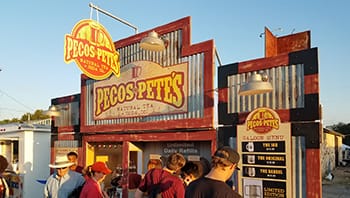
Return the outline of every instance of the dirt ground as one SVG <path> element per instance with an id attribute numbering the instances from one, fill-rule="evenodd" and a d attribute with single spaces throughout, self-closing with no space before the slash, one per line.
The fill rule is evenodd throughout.
<path id="1" fill-rule="evenodd" d="M 329 181 L 330 180 L 323 179 L 322 184 L 322 197 L 325 198 L 349 198 L 350 196 L 350 165 L 348 165 L 344 167 L 337 167 L 336 169 L 332 171 L 332 174 L 334 174 L 334 176 L 333 180 Z"/>

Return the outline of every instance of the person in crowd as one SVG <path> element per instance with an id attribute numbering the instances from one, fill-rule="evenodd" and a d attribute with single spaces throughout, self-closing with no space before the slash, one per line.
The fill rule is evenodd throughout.
<path id="1" fill-rule="evenodd" d="M 129 180 L 128 188 L 131 189 L 137 189 L 141 181 L 142 177 L 141 175 L 137 173 L 137 171 L 135 163 L 132 161 L 131 160 L 129 167 L 129 175 L 128 182 Z"/>
<path id="2" fill-rule="evenodd" d="M 76 189 L 83 185 L 85 181 L 84 177 L 79 173 L 70 170 L 69 167 L 74 164 L 68 160 L 66 155 L 57 155 L 53 164 L 49 164 L 50 169 L 51 168 L 55 168 L 55 172 L 49 176 L 44 187 L 44 197 L 47 198 L 66 198 Z"/>
<path id="3" fill-rule="evenodd" d="M 215 197 L 219 198 L 223 197 L 228 198 L 240 198 L 241 196 L 235 191 L 231 188 L 225 183 L 232 175 L 237 168 L 237 165 L 240 159 L 239 155 L 236 151 L 229 147 L 225 146 L 220 148 L 216 151 L 212 157 L 212 167 L 210 171 L 207 175 L 196 180 L 190 183 L 185 192 L 185 198 L 211 198 Z"/>
<path id="4" fill-rule="evenodd" d="M 164 168 L 160 169 L 154 168 L 148 171 L 142 181 L 135 193 L 135 198 L 142 198 L 145 193 L 152 194 L 156 186 L 158 191 L 162 196 L 164 198 L 183 198 L 185 192 L 183 183 L 178 174 L 183 166 L 186 164 L 186 160 L 182 154 L 178 153 L 173 153 L 167 158 L 166 163 Z"/>
<path id="5" fill-rule="evenodd" d="M 152 154 L 151 153 L 150 158 L 147 165 L 148 170 L 155 168 L 157 168 L 162 169 L 163 167 L 162 158 L 161 160 L 161 155 L 156 154 Z"/>
<path id="6" fill-rule="evenodd" d="M 111 185 L 118 188 L 121 188 L 121 182 L 123 177 L 123 173 L 122 166 L 121 164 L 118 164 L 112 172 L 111 179 Z"/>
<path id="7" fill-rule="evenodd" d="M 70 170 L 78 172 L 78 173 L 82 173 L 84 168 L 82 166 L 78 165 L 78 154 L 76 152 L 72 151 L 68 153 L 67 156 L 68 160 L 74 164 L 68 168 L 70 168 Z"/>
<path id="8" fill-rule="evenodd" d="M 22 188 L 23 184 L 20 175 L 16 173 L 10 165 L 12 164 L 8 162 L 7 158 L 1 155 L 0 156 L 0 198 L 13 198 L 22 197 Z"/>
<path id="9" fill-rule="evenodd" d="M 183 180 L 185 186 L 187 186 L 193 181 L 201 177 L 203 172 L 202 170 L 202 166 L 199 161 L 187 161 L 185 165 L 181 168 L 181 176 Z"/>
<path id="10" fill-rule="evenodd" d="M 3 172 L 4 174 L 5 170 L 8 166 L 8 162 L 6 158 L 2 155 L 0 155 L 0 198 L 5 198 L 9 197 L 9 187 L 4 177 L 3 176 Z"/>
<path id="11" fill-rule="evenodd" d="M 91 166 L 91 172 L 90 176 L 87 180 L 80 194 L 80 198 L 109 198 L 108 194 L 107 193 L 104 189 L 101 189 L 101 184 L 105 178 L 107 174 L 109 174 L 112 172 L 107 166 L 104 162 L 98 161 Z"/>
<path id="12" fill-rule="evenodd" d="M 90 165 L 86 167 L 82 170 L 82 174 L 83 176 L 86 180 L 90 178 L 91 176 L 91 166 L 93 165 Z"/>
<path id="13" fill-rule="evenodd" d="M 16 159 L 14 161 L 13 159 L 13 164 L 12 165 L 14 173 L 15 171 L 18 175 L 19 171 L 18 162 L 20 160 Z"/>

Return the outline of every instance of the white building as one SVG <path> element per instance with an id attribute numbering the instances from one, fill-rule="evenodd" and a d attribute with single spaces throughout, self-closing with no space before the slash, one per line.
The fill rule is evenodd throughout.
<path id="1" fill-rule="evenodd" d="M 43 197 L 43 191 L 44 185 L 38 181 L 46 180 L 50 173 L 48 165 L 50 162 L 50 150 L 51 128 L 50 122 L 42 122 L 40 123 L 15 123 L 0 125 L 0 154 L 6 157 L 12 165 L 16 172 L 18 172 L 22 178 L 23 184 L 23 198 Z"/>

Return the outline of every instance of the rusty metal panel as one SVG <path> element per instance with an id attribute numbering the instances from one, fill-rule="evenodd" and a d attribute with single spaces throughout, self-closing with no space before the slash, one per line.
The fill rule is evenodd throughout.
<path id="1" fill-rule="evenodd" d="M 153 52 L 141 49 L 138 43 L 129 45 L 118 49 L 120 56 L 121 67 L 135 61 L 150 61 L 155 62 L 165 67 L 181 63 L 188 62 L 188 112 L 175 114 L 139 117 L 125 118 L 114 119 L 96 120 L 93 119 L 93 86 L 94 80 L 86 80 L 86 91 L 85 96 L 86 108 L 85 123 L 90 126 L 95 125 L 103 125 L 118 124 L 131 123 L 155 121 L 168 120 L 175 120 L 191 118 L 202 118 L 204 113 L 204 95 L 203 91 L 204 87 L 204 53 L 200 53 L 185 57 L 181 56 L 182 41 L 181 40 L 181 30 L 168 33 L 165 35 L 169 40 L 168 47 L 163 52 Z"/>
<path id="2" fill-rule="evenodd" d="M 228 98 L 231 98 L 228 102 L 228 113 L 236 113 L 249 112 L 259 107 L 267 107 L 273 109 L 283 109 L 304 108 L 304 68 L 303 64 L 296 64 L 298 65 L 281 66 L 263 70 L 260 71 L 265 72 L 269 77 L 269 80 L 273 87 L 273 91 L 269 93 L 249 96 L 241 96 L 238 94 L 240 85 L 246 82 L 246 80 L 253 72 L 244 73 L 233 75 L 228 77 Z"/>

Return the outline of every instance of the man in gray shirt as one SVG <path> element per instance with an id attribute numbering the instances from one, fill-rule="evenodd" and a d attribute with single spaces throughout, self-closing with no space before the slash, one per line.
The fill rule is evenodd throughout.
<path id="1" fill-rule="evenodd" d="M 69 167 L 74 163 L 70 162 L 69 162 L 66 155 L 57 155 L 54 163 L 53 164 L 49 164 L 49 167 L 57 169 L 55 173 L 54 173 L 47 179 L 44 190 L 44 197 L 47 198 L 66 198 L 71 194 L 73 190 L 84 184 L 85 180 L 83 176 L 81 174 L 74 171 L 70 171 Z"/>

